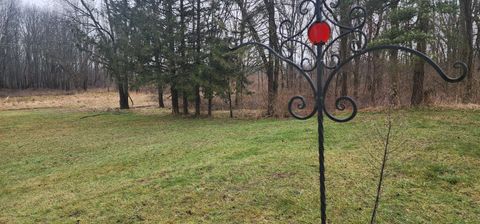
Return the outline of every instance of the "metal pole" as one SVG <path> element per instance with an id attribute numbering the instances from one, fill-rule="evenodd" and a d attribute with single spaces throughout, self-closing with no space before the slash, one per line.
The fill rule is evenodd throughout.
<path id="1" fill-rule="evenodd" d="M 323 68 L 321 61 L 317 69 L 317 89 L 318 91 L 317 96 L 318 114 L 317 118 L 318 122 L 318 136 L 319 152 L 319 156 L 320 188 L 321 215 L 322 224 L 326 224 L 326 198 L 325 177 L 324 154 L 324 126 L 323 121 L 324 123 L 323 106 L 324 108 L 323 101 L 323 97 L 324 99 L 323 92 L 322 84 Z M 318 45 L 316 50 L 320 56 L 323 49 L 323 45 Z"/>
<path id="2" fill-rule="evenodd" d="M 321 45 L 317 45 L 317 75 L 317 99 L 316 99 L 318 107 L 317 119 L 318 123 L 318 131 L 319 171 L 320 195 L 321 223 L 326 224 L 327 217 L 326 216 L 326 199 L 325 176 L 324 153 L 324 117 L 323 110 L 324 106 L 323 104 L 324 100 L 323 89 L 323 75 L 324 71 L 323 54 L 323 44 L 319 44 Z M 316 0 L 316 17 L 317 21 L 322 21 L 322 8 L 323 0 Z"/>

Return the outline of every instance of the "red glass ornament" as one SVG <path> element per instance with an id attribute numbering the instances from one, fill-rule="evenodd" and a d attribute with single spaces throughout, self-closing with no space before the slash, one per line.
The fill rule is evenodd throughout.
<path id="1" fill-rule="evenodd" d="M 317 45 L 322 44 L 326 44 L 330 38 L 331 34 L 331 29 L 327 22 L 322 21 L 317 21 L 310 26 L 308 30 L 308 37 L 312 44 Z"/>

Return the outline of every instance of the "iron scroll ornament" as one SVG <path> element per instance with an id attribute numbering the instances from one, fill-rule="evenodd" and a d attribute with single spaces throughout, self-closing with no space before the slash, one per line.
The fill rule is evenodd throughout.
<path id="1" fill-rule="evenodd" d="M 307 23 L 296 32 L 292 31 L 294 22 L 287 19 L 280 22 L 279 33 L 282 40 L 279 45 L 279 49 L 273 49 L 266 44 L 255 42 L 248 42 L 230 49 L 235 50 L 248 46 L 254 46 L 263 48 L 286 63 L 290 65 L 305 78 L 315 98 L 315 105 L 305 116 L 295 112 L 295 102 L 297 102 L 296 110 L 307 110 L 307 102 L 304 96 L 294 96 L 288 103 L 288 111 L 295 119 L 306 120 L 312 118 L 317 114 L 318 128 L 319 171 L 321 223 L 327 224 L 326 207 L 326 198 L 324 152 L 324 116 L 336 122 L 348 122 L 356 117 L 358 110 L 355 100 L 348 96 L 341 96 L 335 100 L 335 108 L 340 111 L 345 111 L 348 105 L 352 111 L 344 118 L 338 118 L 325 107 L 325 99 L 332 81 L 342 68 L 356 58 L 374 51 L 387 50 L 397 50 L 417 56 L 432 66 L 439 76 L 447 82 L 452 83 L 461 82 L 467 76 L 468 68 L 464 62 L 456 62 L 453 67 L 461 71 L 460 75 L 454 77 L 447 75 L 441 67 L 425 54 L 411 48 L 397 45 L 384 45 L 368 47 L 367 35 L 362 31 L 366 23 L 367 10 L 361 6 L 353 6 L 348 14 L 348 19 L 340 21 L 335 15 L 334 10 L 340 7 L 340 0 L 329 1 L 325 0 L 303 0 L 299 5 L 296 13 L 307 18 Z M 303 34 L 316 23 L 326 23 L 340 30 L 340 34 L 327 43 L 310 44 L 302 41 Z M 328 56 L 327 52 L 331 51 L 336 42 L 350 36 L 350 47 L 351 55 L 342 61 L 339 54 L 332 54 Z M 311 54 L 311 58 L 301 58 L 299 63 L 295 63 L 293 59 L 293 52 L 288 43 L 297 44 Z M 315 84 L 309 73 L 316 71 L 317 78 Z M 334 63 L 329 65 L 325 63 L 327 56 Z M 326 70 L 330 71 L 323 83 L 324 75 Z M 289 31 L 290 35 L 286 35 L 284 31 Z M 312 16 L 312 7 L 315 11 Z M 306 66 L 307 61 L 310 67 Z"/>

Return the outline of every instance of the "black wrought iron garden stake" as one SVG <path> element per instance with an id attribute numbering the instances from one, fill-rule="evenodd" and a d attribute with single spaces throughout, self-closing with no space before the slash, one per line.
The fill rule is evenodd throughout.
<path id="1" fill-rule="evenodd" d="M 294 103 L 298 102 L 296 110 L 307 110 L 307 100 L 302 96 L 294 96 L 288 103 L 289 112 L 294 117 L 301 120 L 308 120 L 317 114 L 318 126 L 319 168 L 320 196 L 321 223 L 326 224 L 327 220 L 326 211 L 325 165 L 324 158 L 324 115 L 336 122 L 347 122 L 355 118 L 358 109 L 354 100 L 347 96 L 341 96 L 335 100 L 335 108 L 340 111 L 347 109 L 347 105 L 351 107 L 351 112 L 347 117 L 339 118 L 329 112 L 325 106 L 325 98 L 332 80 L 344 66 L 356 58 L 371 52 L 381 50 L 398 50 L 415 55 L 429 63 L 444 80 L 451 83 L 460 82 L 466 77 L 468 69 L 465 63 L 455 62 L 454 68 L 462 70 L 462 74 L 456 78 L 450 77 L 429 57 L 423 53 L 407 47 L 392 45 L 384 45 L 369 47 L 367 37 L 363 30 L 365 25 L 367 12 L 363 6 L 353 6 L 349 13 L 348 24 L 342 24 L 335 15 L 334 11 L 339 7 L 341 0 L 303 0 L 299 5 L 297 13 L 303 16 L 311 16 L 306 24 L 299 31 L 294 32 L 295 27 L 293 21 L 287 19 L 281 22 L 279 29 L 279 33 L 282 39 L 279 49 L 273 49 L 264 44 L 256 42 L 249 42 L 233 48 L 233 50 L 252 45 L 264 48 L 297 70 L 307 81 L 315 97 L 315 104 L 313 110 L 305 116 L 294 110 Z M 324 63 L 327 55 L 337 41 L 349 36 L 351 55 L 342 61 L 339 55 L 334 53 L 329 56 L 333 64 Z M 310 58 L 299 58 L 300 64 L 294 62 L 292 47 L 287 43 L 299 45 L 310 54 Z M 340 33 L 336 38 L 330 38 L 333 33 L 331 27 L 339 29 Z M 302 41 L 306 30 L 311 44 Z M 316 71 L 316 86 L 309 74 Z M 324 75 L 326 71 L 330 72 L 324 82 Z M 285 30 L 289 31 L 290 35 L 284 35 Z M 316 9 L 312 16 L 311 12 L 312 8 Z M 310 67 L 306 66 L 307 61 Z"/>

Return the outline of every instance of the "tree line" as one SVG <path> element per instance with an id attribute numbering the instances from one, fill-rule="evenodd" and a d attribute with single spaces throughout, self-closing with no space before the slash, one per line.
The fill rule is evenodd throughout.
<path id="1" fill-rule="evenodd" d="M 225 0 L 221 1 L 209 0 L 62 0 L 64 7 L 60 12 L 27 8 L 22 9 L 12 0 L 1 0 L 0 37 L 0 88 L 54 88 L 65 89 L 94 87 L 111 79 L 118 89 L 120 109 L 129 109 L 129 91 L 145 86 L 154 86 L 158 91 L 159 107 L 165 107 L 164 96 L 168 96 L 174 114 L 201 114 L 202 105 L 206 105 L 207 113 L 211 115 L 215 97 L 222 100 L 231 108 L 237 106 L 245 95 L 253 94 L 250 86 L 255 83 L 254 74 L 261 74 L 259 80 L 266 80 L 265 93 L 267 116 L 281 113 L 278 104 L 286 104 L 281 98 L 283 93 L 302 92 L 305 86 L 301 84 L 301 76 L 292 68 L 267 51 L 256 47 L 234 52 L 229 51 L 229 47 L 252 41 L 261 42 L 278 51 L 284 51 L 282 31 L 294 33 L 304 26 L 314 11 L 312 3 L 296 0 Z M 436 100 L 440 102 L 478 103 L 480 44 L 480 2 L 476 0 L 345 0 L 331 3 L 339 3 L 334 12 L 342 23 L 350 23 L 350 9 L 355 5 L 363 5 L 367 10 L 364 32 L 370 45 L 393 44 L 408 46 L 432 56 L 448 73 L 456 73 L 452 66 L 458 60 L 466 62 L 469 69 L 466 81 L 459 86 L 450 85 L 437 82 L 425 62 L 407 54 L 395 50 L 371 53 L 356 59 L 336 77 L 331 95 L 337 96 L 348 95 L 361 99 L 362 105 L 375 106 L 391 103 L 417 106 Z M 325 61 L 330 64 L 348 57 L 353 53 L 349 49 L 355 41 L 354 37 L 347 37 L 335 44 Z M 301 44 L 294 42 L 288 44 L 289 58 L 300 63 L 299 58 L 312 58 L 310 52 Z M 286 30 L 281 25 L 285 19 L 291 20 L 290 29 Z M 334 31 L 337 36 L 343 32 L 340 28 Z"/>
<path id="2" fill-rule="evenodd" d="M 90 54 L 79 49 L 68 20 L 57 12 L 30 7 L 24 7 L 16 0 L 0 0 L 0 88 L 20 89 L 35 88 L 44 88 L 69 90 L 74 89 L 86 89 L 90 87 L 97 87 L 104 86 L 107 80 L 101 66 L 90 58 Z"/>

